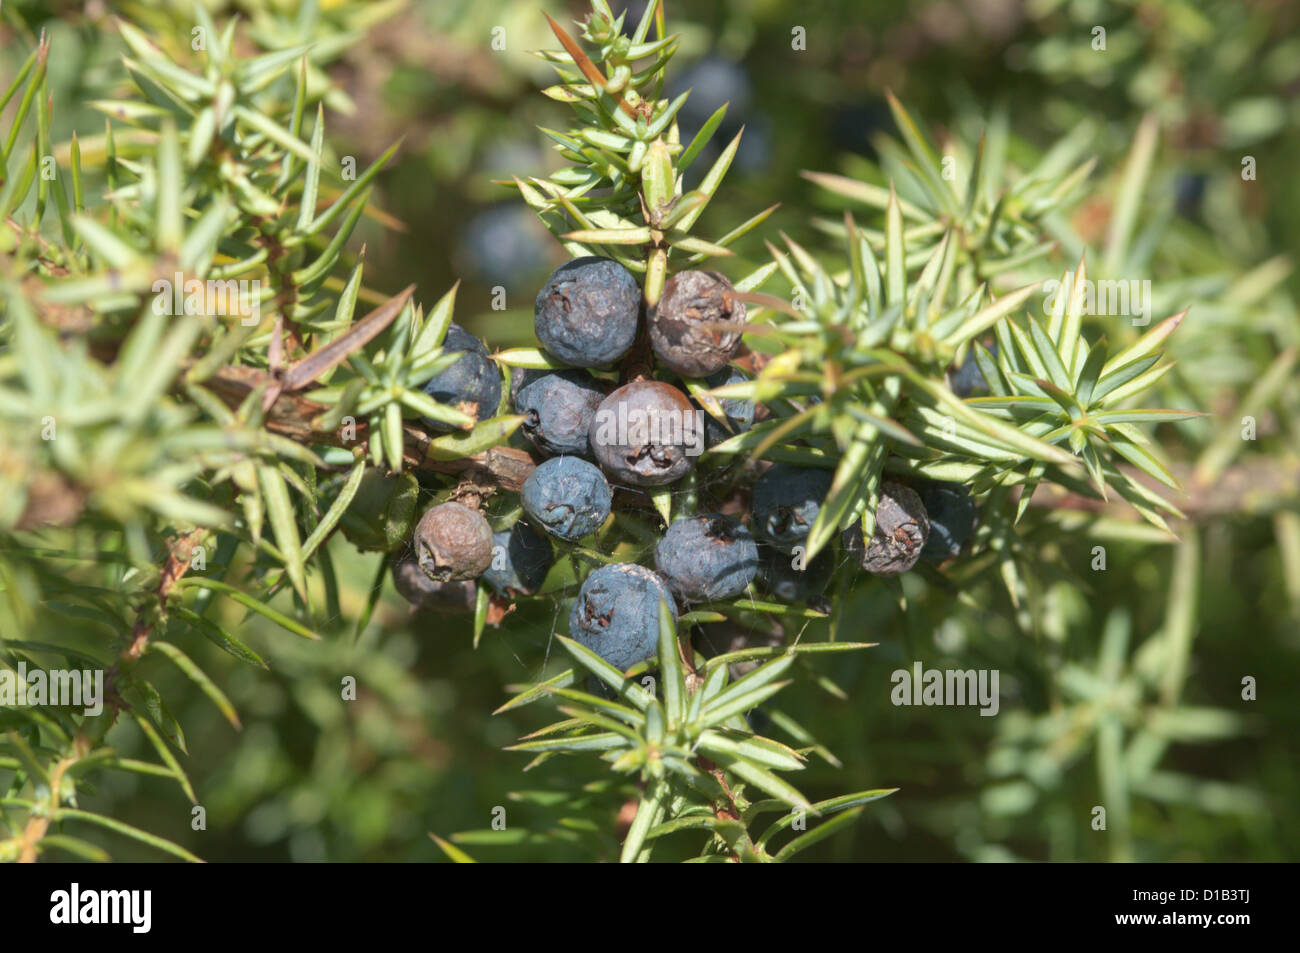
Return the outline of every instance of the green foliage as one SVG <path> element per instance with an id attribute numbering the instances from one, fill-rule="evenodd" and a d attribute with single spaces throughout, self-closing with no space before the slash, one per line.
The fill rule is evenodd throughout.
<path id="1" fill-rule="evenodd" d="M 193 12 L 207 42 L 194 68 L 176 61 L 133 25 L 119 21 L 133 96 L 93 102 L 110 119 L 94 161 L 73 136 L 66 167 L 37 176 L 55 158 L 48 133 L 54 106 L 46 88 L 47 42 L 33 52 L 3 97 L 21 102 L 4 149 L 5 270 L 1 278 L 7 351 L 3 372 L 6 521 L 18 559 L 6 566 L 6 613 L 19 633 L 53 631 L 60 615 L 92 617 L 113 634 L 95 664 L 106 668 L 108 715 L 82 723 L 60 709 L 14 708 L 5 719 L 51 755 L 50 777 L 81 765 L 114 768 L 104 736 L 121 712 L 128 712 L 192 801 L 194 791 L 169 745 L 185 750 L 184 735 L 151 681 L 137 675 L 138 660 L 153 652 L 168 658 L 238 727 L 233 707 L 221 690 L 180 648 L 150 636 L 174 618 L 242 661 L 265 667 L 261 657 L 206 612 L 219 594 L 295 634 L 316 639 L 308 566 L 322 574 L 326 610 L 337 616 L 337 580 L 321 547 L 338 527 L 366 473 L 360 453 L 398 473 L 408 452 L 405 417 L 430 417 L 468 430 L 474 421 L 424 395 L 419 386 L 457 359 L 439 352 L 455 299 L 451 291 L 425 316 L 405 292 L 356 321 L 363 264 L 345 255 L 346 242 L 368 207 L 369 189 L 396 146 L 353 175 L 348 159 L 325 151 L 324 89 L 306 44 L 240 57 L 233 20 L 219 32 L 201 4 Z M 98 817 L 59 806 L 76 792 L 53 784 L 6 849 L 27 858 L 41 847 L 35 833 L 60 816 L 95 823 Z M 76 558 L 80 538 L 102 552 L 94 560 L 126 571 L 105 588 L 61 579 L 41 557 Z M 509 435 L 518 418 L 486 421 L 460 441 L 436 440 L 440 461 L 460 460 Z M 31 666 L 62 653 L 59 645 L 6 638 L 6 652 Z M 13 165 L 20 134 L 34 123 L 29 162 Z M 296 607 L 285 613 L 268 602 L 288 585 Z M 62 243 L 42 236 L 47 210 L 53 214 Z M 71 601 L 52 604 L 35 595 L 53 586 Z M 138 838 L 190 858 L 189 852 L 143 834 Z M 300 392 L 309 395 L 284 413 L 276 404 Z M 20 771 L 12 790 L 21 790 L 32 775 Z M 310 137 L 304 121 L 315 106 Z M 335 472 L 339 484 L 318 483 Z"/>
<path id="2" fill-rule="evenodd" d="M 538 54 L 553 66 L 563 82 L 544 91 L 550 98 L 571 104 L 579 124 L 565 133 L 542 128 L 561 158 L 570 163 L 545 179 L 515 180 L 522 196 L 573 257 L 596 255 L 613 258 L 634 272 L 644 274 L 644 291 L 648 306 L 658 302 L 674 251 L 691 266 L 713 256 L 729 256 L 727 246 L 759 225 L 776 207 L 766 209 L 712 242 L 693 236 L 690 232 L 716 194 L 734 158 L 740 134 L 723 149 L 695 190 L 683 191 L 682 178 L 712 137 L 725 113 L 725 105 L 715 112 L 689 143 L 683 144 L 676 118 L 690 91 L 669 100 L 661 99 L 666 69 L 677 47 L 677 37 L 665 34 L 661 6 L 649 3 L 632 36 L 623 34 L 624 15 L 614 17 L 607 4 L 596 0 L 582 36 L 597 47 L 594 61 L 558 23 L 550 22 L 564 49 Z M 746 291 L 762 283 L 763 271 L 735 283 Z M 658 19 L 657 39 L 649 41 L 651 23 Z"/>

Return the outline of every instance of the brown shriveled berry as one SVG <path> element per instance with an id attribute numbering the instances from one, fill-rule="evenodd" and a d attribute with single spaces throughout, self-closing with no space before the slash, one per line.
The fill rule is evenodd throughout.
<path id="1" fill-rule="evenodd" d="M 727 365 L 739 346 L 747 309 L 727 279 L 720 274 L 703 271 L 684 271 L 671 276 L 666 282 L 662 296 L 649 316 L 649 336 L 654 352 L 665 366 L 686 377 L 699 378 L 713 374 Z"/>
<path id="2" fill-rule="evenodd" d="M 601 467 L 612 481 L 641 486 L 663 485 L 683 476 L 692 469 L 695 459 L 704 449 L 704 414 L 695 408 L 681 390 L 660 381 L 645 380 L 628 383 L 614 391 L 597 407 L 590 433 L 591 449 Z"/>
<path id="3" fill-rule="evenodd" d="M 446 502 L 432 508 L 421 518 L 414 535 L 414 547 L 419 568 L 430 579 L 436 582 L 443 582 L 473 579 L 490 567 L 493 554 L 493 533 L 486 519 L 479 512 L 457 502 Z"/>
<path id="4" fill-rule="evenodd" d="M 842 541 L 847 552 L 856 558 L 867 572 L 879 575 L 897 575 L 910 570 L 918 560 L 927 540 L 930 528 L 927 514 L 919 495 L 912 488 L 886 481 L 881 487 L 879 504 L 876 511 L 875 528 L 870 542 L 864 548 L 861 524 L 857 521 L 843 532 Z"/>

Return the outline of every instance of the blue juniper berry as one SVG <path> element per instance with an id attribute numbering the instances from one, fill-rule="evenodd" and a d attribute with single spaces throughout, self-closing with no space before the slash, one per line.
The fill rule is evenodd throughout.
<path id="1" fill-rule="evenodd" d="M 816 468 L 808 468 L 776 463 L 765 471 L 755 482 L 751 506 L 755 526 L 762 536 L 778 549 L 788 553 L 805 540 L 815 520 L 832 482 L 832 471 Z"/>
<path id="2" fill-rule="evenodd" d="M 622 358 L 633 345 L 639 323 L 642 301 L 639 284 L 629 271 L 611 259 L 589 256 L 568 261 L 552 274 L 536 297 L 534 318 L 536 335 L 544 348 L 562 362 L 578 367 L 605 367 Z"/>
<path id="3" fill-rule="evenodd" d="M 612 495 L 607 479 L 596 466 L 577 457 L 561 456 L 545 460 L 526 479 L 521 490 L 521 503 L 526 513 L 551 535 L 572 542 L 576 541 L 597 531 L 611 513 Z"/>
<path id="4" fill-rule="evenodd" d="M 582 370 L 549 371 L 519 370 L 513 378 L 513 404 L 516 412 L 527 416 L 520 428 L 537 448 L 548 455 L 572 455 L 587 456 L 590 452 L 589 435 L 596 410 L 605 395 L 604 390 L 593 376 Z"/>
<path id="5" fill-rule="evenodd" d="M 750 532 L 737 520 L 721 514 L 706 514 L 673 522 L 658 543 L 655 552 L 655 567 L 675 593 L 686 602 L 713 601 L 733 598 L 743 593 L 755 576 L 758 568 L 757 546 Z"/>
<path id="6" fill-rule="evenodd" d="M 570 613 L 570 636 L 622 671 L 656 654 L 659 631 L 660 602 L 666 603 L 673 619 L 677 617 L 677 607 L 669 588 L 655 572 L 638 564 L 620 563 L 601 567 L 591 573 L 583 583 Z"/>
<path id="7" fill-rule="evenodd" d="M 929 520 L 930 532 L 922 552 L 923 559 L 942 560 L 957 556 L 973 531 L 976 518 L 976 505 L 968 487 L 962 484 L 933 481 L 918 481 L 912 485 L 924 505 Z"/>
<path id="8" fill-rule="evenodd" d="M 423 385 L 422 390 L 437 402 L 462 410 L 479 422 L 495 416 L 500 403 L 502 390 L 500 370 L 480 341 L 456 324 L 450 324 L 442 345 L 442 350 L 461 354 L 460 358 L 448 369 L 436 375 Z M 451 425 L 425 417 L 423 421 L 427 429 L 445 432 L 455 429 Z"/>
<path id="9" fill-rule="evenodd" d="M 517 521 L 511 528 L 494 534 L 494 551 L 491 565 L 480 578 L 500 594 L 533 594 L 540 588 L 554 560 L 554 550 L 548 538 L 523 521 Z"/>

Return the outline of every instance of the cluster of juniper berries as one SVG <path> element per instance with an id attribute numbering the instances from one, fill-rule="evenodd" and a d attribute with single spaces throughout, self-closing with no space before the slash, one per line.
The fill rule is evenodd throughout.
<path id="1" fill-rule="evenodd" d="M 446 501 L 429 508 L 416 523 L 412 540 L 393 560 L 394 584 L 418 609 L 473 610 L 479 583 L 504 602 L 541 592 L 551 569 L 565 552 L 591 563 L 603 550 L 581 542 L 612 530 L 615 509 L 655 513 L 648 490 L 669 485 L 689 498 L 684 515 L 676 515 L 644 558 L 654 566 L 606 560 L 581 580 L 569 616 L 570 635 L 623 671 L 656 653 L 661 602 L 675 619 L 682 610 L 759 593 L 781 602 L 819 604 L 839 565 L 887 576 L 909 571 L 920 558 L 943 560 L 959 555 L 976 523 L 976 505 L 967 488 L 956 484 L 884 482 L 870 541 L 856 522 L 840 536 L 841 556 L 829 549 L 805 565 L 802 548 L 831 486 L 831 470 L 777 463 L 733 464 L 739 455 L 702 456 L 703 452 L 749 429 L 768 410 L 747 400 L 719 398 L 717 418 L 690 395 L 687 382 L 711 389 L 747 380 L 756 358 L 742 345 L 747 307 L 726 277 L 707 271 L 682 271 L 668 278 L 658 304 L 648 308 L 636 277 L 614 260 L 585 256 L 557 268 L 535 298 L 535 334 L 551 361 L 567 369 L 513 370 L 507 396 L 535 456 L 543 458 L 523 483 L 516 508 L 492 520 L 506 525 L 495 533 L 487 515 L 466 502 Z M 425 392 L 482 420 L 496 416 L 503 398 L 502 373 L 479 340 L 452 324 L 442 348 L 462 354 L 457 363 L 428 382 Z"/>

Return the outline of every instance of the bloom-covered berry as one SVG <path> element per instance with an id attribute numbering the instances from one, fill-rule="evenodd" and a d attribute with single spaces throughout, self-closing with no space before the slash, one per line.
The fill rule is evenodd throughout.
<path id="1" fill-rule="evenodd" d="M 755 405 L 753 401 L 737 398 L 717 398 L 727 422 L 726 427 L 711 414 L 705 413 L 705 446 L 710 449 L 738 434 L 748 431 L 752 427 L 755 417 Z M 706 383 L 711 388 L 718 388 L 727 385 L 747 382 L 749 378 L 741 371 L 733 367 L 727 367 L 707 378 Z"/>
<path id="2" fill-rule="evenodd" d="M 392 561 L 392 574 L 395 590 L 417 610 L 445 612 L 468 612 L 474 609 L 476 601 L 476 584 L 472 581 L 435 582 L 425 575 L 419 566 L 413 553 L 409 549 Z"/>
<path id="3" fill-rule="evenodd" d="M 661 298 L 648 316 L 649 336 L 653 350 L 666 367 L 686 377 L 705 377 L 724 368 L 735 353 L 741 341 L 741 330 L 745 322 L 746 308 L 727 279 L 720 274 L 703 271 L 684 271 L 671 276 L 666 282 Z"/>
<path id="4" fill-rule="evenodd" d="M 824 592 L 833 574 L 835 566 L 832 550 L 823 550 L 812 562 L 806 562 L 802 553 L 794 555 L 765 546 L 760 556 L 759 580 L 764 589 L 777 600 L 784 603 L 806 602 Z"/>
<path id="5" fill-rule="evenodd" d="M 918 494 L 910 488 L 896 483 L 886 482 L 881 485 L 879 503 L 875 516 L 875 528 L 871 539 L 864 547 L 861 523 L 856 520 L 842 535 L 843 544 L 847 552 L 859 561 L 866 571 L 879 575 L 896 575 L 910 570 L 920 558 L 930 532 L 930 527 L 925 508 Z"/>
<path id="6" fill-rule="evenodd" d="M 655 552 L 655 567 L 674 592 L 686 602 L 730 599 L 740 595 L 755 577 L 758 566 L 757 546 L 750 532 L 734 518 L 718 514 L 708 514 L 675 521 L 658 542 Z"/>
<path id="7" fill-rule="evenodd" d="M 663 485 L 683 476 L 692 469 L 695 459 L 704 449 L 704 414 L 693 407 L 685 393 L 669 384 L 652 380 L 630 382 L 611 393 L 597 408 L 590 433 L 592 451 L 600 465 L 614 480 L 639 486 Z"/>
<path id="8" fill-rule="evenodd" d="M 677 606 L 667 585 L 654 571 L 636 564 L 622 563 L 604 566 L 592 572 L 582 584 L 570 615 L 570 636 L 621 671 L 655 655 L 658 641 L 660 603 L 666 603 L 674 620 L 677 615 Z"/>
<path id="9" fill-rule="evenodd" d="M 765 471 L 755 482 L 751 506 L 755 525 L 760 534 L 776 548 L 788 553 L 805 540 L 815 521 L 832 482 L 832 474 L 828 470 L 776 464 Z"/>
<path id="10" fill-rule="evenodd" d="M 924 481 L 913 485 L 922 502 L 929 520 L 930 532 L 922 552 L 922 558 L 941 560 L 957 556 L 973 530 L 976 517 L 976 505 L 968 487 L 962 484 Z"/>
<path id="11" fill-rule="evenodd" d="M 480 578 L 500 594 L 533 594 L 540 588 L 554 560 L 553 547 L 547 537 L 522 521 L 517 521 L 511 528 L 494 534 L 494 551 L 491 565 Z"/>
<path id="12" fill-rule="evenodd" d="M 526 479 L 521 490 L 521 503 L 526 513 L 551 535 L 572 542 L 581 539 L 599 529 L 611 512 L 612 494 L 606 478 L 596 466 L 577 457 L 561 456 L 543 461 Z"/>
<path id="13" fill-rule="evenodd" d="M 625 356 L 635 340 L 642 304 L 641 289 L 632 274 L 612 259 L 589 256 L 569 261 L 554 272 L 537 296 L 535 303 L 535 332 L 543 347 L 562 362 L 579 367 L 605 367 Z"/>
<path id="14" fill-rule="evenodd" d="M 416 528 L 414 536 L 415 555 L 420 569 L 433 581 L 442 582 L 473 579 L 483 573 L 491 565 L 493 542 L 492 530 L 485 517 L 477 511 L 457 502 L 449 501 L 433 507 L 424 514 Z"/>
<path id="15" fill-rule="evenodd" d="M 583 370 L 549 371 L 526 370 L 517 372 L 514 379 L 513 405 L 517 413 L 526 415 L 520 429 L 543 452 L 550 455 L 586 455 L 590 453 L 589 436 L 596 409 L 605 396 L 604 390 L 593 376 Z"/>
<path id="16" fill-rule="evenodd" d="M 461 355 L 455 364 L 433 377 L 423 385 L 422 390 L 435 401 L 463 411 L 478 422 L 495 416 L 501 399 L 501 374 L 497 364 L 488 357 L 487 350 L 479 340 L 457 325 L 453 324 L 448 327 L 441 350 Z M 449 424 L 426 417 L 422 419 L 427 428 L 437 431 L 449 431 L 455 429 Z"/>

